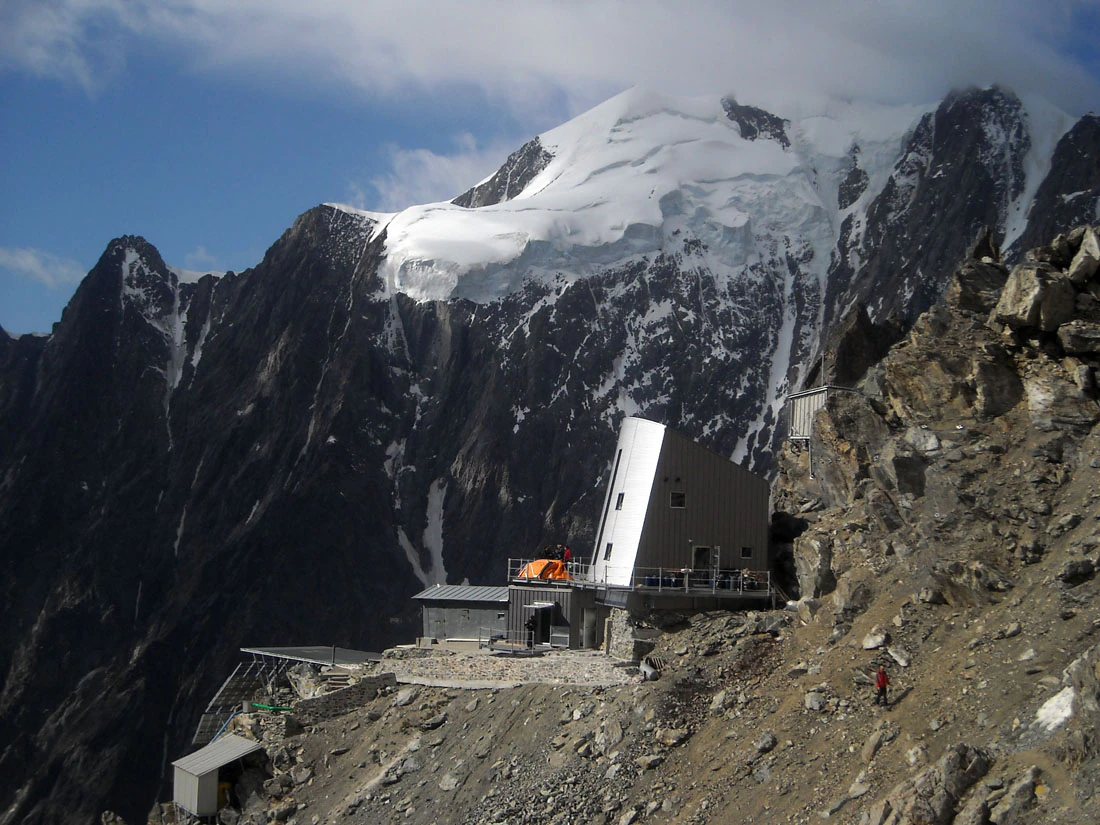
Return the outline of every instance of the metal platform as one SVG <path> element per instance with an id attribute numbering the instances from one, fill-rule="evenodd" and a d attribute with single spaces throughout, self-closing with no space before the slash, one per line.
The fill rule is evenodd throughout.
<path id="1" fill-rule="evenodd" d="M 321 665 L 334 665 L 339 666 L 363 664 L 369 662 L 378 662 L 383 659 L 380 653 L 350 649 L 332 646 L 289 646 L 287 647 L 273 647 L 241 648 L 241 652 L 255 656 Z"/>

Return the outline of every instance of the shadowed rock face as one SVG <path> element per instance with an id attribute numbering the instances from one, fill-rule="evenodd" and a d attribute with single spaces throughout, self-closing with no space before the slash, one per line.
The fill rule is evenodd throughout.
<path id="1" fill-rule="evenodd" d="M 315 643 L 374 649 L 413 637 L 420 618 L 408 597 L 431 581 L 498 583 L 507 559 L 554 540 L 590 547 L 618 426 L 625 412 L 645 415 L 767 471 L 781 428 L 766 400 L 774 375 L 806 360 L 816 342 L 820 296 L 800 273 L 805 259 L 778 247 L 743 280 L 714 278 L 699 238 L 684 238 L 682 247 L 581 279 L 533 283 L 493 304 L 422 302 L 387 293 L 377 271 L 386 240 L 371 221 L 324 206 L 303 214 L 253 270 L 180 284 L 151 245 L 134 236 L 114 240 L 82 284 L 50 338 L 0 336 L 0 561 L 3 565 L 0 718 L 0 823 L 88 822 L 107 806 L 138 822 L 169 774 L 165 763 L 186 752 L 198 716 L 243 646 Z M 1009 162 L 1006 181 L 965 160 L 979 139 L 968 118 L 991 116 L 1011 126 L 1012 101 L 998 92 L 952 98 L 914 134 L 895 183 L 861 232 L 865 265 L 854 269 L 850 234 L 840 242 L 829 307 L 867 299 L 878 325 L 893 311 L 906 318 L 942 289 L 953 269 L 940 259 L 968 243 L 1018 185 Z M 988 414 L 1013 407 L 1025 395 L 1052 421 L 1066 412 L 1031 378 L 1001 390 L 1007 355 L 975 373 L 973 393 Z M 510 170 L 466 194 L 471 207 L 513 197 L 548 159 L 535 140 L 512 156 Z M 945 495 L 908 447 L 892 458 L 895 484 L 908 495 Z M 945 193 L 970 186 L 976 194 L 965 210 L 950 212 Z M 772 365 L 785 319 L 789 321 L 790 363 Z M 772 119 L 741 111 L 767 139 L 780 140 Z M 786 319 L 780 287 L 793 273 L 795 318 Z M 1072 329 L 1072 347 L 1088 350 L 1092 328 Z M 899 517 L 880 496 L 872 515 L 890 522 Z M 901 198 L 903 172 L 916 182 L 910 199 Z M 830 572 L 818 564 L 818 589 L 831 587 Z M 926 280 L 913 281 L 913 260 Z"/>
<path id="2" fill-rule="evenodd" d="M 1028 250 L 1047 243 L 1057 234 L 1075 226 L 1095 223 L 1098 217 L 1096 192 L 1100 184 L 1100 117 L 1090 114 L 1083 117 L 1061 138 L 1056 147 L 1049 172 L 1039 187 L 1029 217 L 1028 225 L 1015 246 L 1020 251 Z"/>
<path id="3" fill-rule="evenodd" d="M 767 139 L 774 140 L 785 149 L 790 148 L 790 141 L 786 132 L 787 121 L 780 117 L 757 107 L 739 104 L 734 99 L 725 99 L 722 104 L 728 118 L 739 126 L 742 137 L 748 140 Z"/>
<path id="4" fill-rule="evenodd" d="M 521 192 L 550 162 L 552 155 L 543 148 L 539 139 L 535 138 L 510 155 L 500 169 L 488 180 L 470 189 L 452 201 L 456 205 L 468 208 L 474 208 L 493 205 L 507 201 Z"/>
<path id="5" fill-rule="evenodd" d="M 913 132 L 884 189 L 876 198 L 862 227 L 852 215 L 844 221 L 837 256 L 831 266 L 826 296 L 826 322 L 832 322 L 855 299 L 865 302 L 875 322 L 894 316 L 912 319 L 930 307 L 942 291 L 969 244 L 983 226 L 1004 227 L 1011 201 L 1019 195 L 1025 183 L 1023 160 L 1031 144 L 1023 121 L 1021 104 L 1010 92 L 996 88 L 952 93 L 935 112 L 925 116 Z M 1005 151 L 995 150 L 991 134 L 1005 136 Z M 853 260 L 860 263 L 858 273 L 853 266 Z"/>

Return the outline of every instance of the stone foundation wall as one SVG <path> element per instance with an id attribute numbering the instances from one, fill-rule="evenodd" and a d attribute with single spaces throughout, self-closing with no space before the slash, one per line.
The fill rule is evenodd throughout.
<path id="1" fill-rule="evenodd" d="M 605 646 L 605 650 L 609 656 L 622 660 L 637 661 L 639 657 L 635 656 L 635 647 L 634 630 L 629 611 L 617 608 L 612 608 L 607 623 Z"/>
<path id="2" fill-rule="evenodd" d="M 635 615 L 630 610 L 619 608 L 612 608 L 605 625 L 604 651 L 609 657 L 634 662 L 638 662 L 653 650 L 655 645 L 651 639 L 639 639 L 635 627 Z"/>
<path id="3" fill-rule="evenodd" d="M 383 673 L 377 675 L 367 676 L 354 684 L 335 692 L 299 701 L 293 707 L 293 714 L 302 724 L 312 724 L 343 715 L 363 706 L 367 702 L 375 698 L 383 688 L 397 686 L 395 673 Z"/>

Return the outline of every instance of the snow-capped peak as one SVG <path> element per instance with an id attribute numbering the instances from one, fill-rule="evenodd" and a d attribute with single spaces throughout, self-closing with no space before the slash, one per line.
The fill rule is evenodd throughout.
<path id="1" fill-rule="evenodd" d="M 501 203 L 469 209 L 446 202 L 415 206 L 393 215 L 341 208 L 378 222 L 387 231 L 387 255 L 382 271 L 389 289 L 422 300 L 460 297 L 479 302 L 492 301 L 515 290 L 527 279 L 553 277 L 562 272 L 570 280 L 634 259 L 680 248 L 686 234 L 710 246 L 732 274 L 755 259 L 750 235 L 806 231 L 827 248 L 835 242 L 837 181 L 824 180 L 828 173 L 839 175 L 854 143 L 860 146 L 873 184 L 884 182 L 904 136 L 927 107 L 861 110 L 851 106 L 790 122 L 793 147 L 771 139 L 745 139 L 720 97 L 680 98 L 634 87 L 538 138 L 552 160 L 518 193 Z"/>

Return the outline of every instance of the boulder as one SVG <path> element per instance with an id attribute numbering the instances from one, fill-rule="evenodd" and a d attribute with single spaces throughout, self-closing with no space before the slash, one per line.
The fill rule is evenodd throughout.
<path id="1" fill-rule="evenodd" d="M 862 648 L 866 650 L 871 650 L 881 648 L 889 642 L 890 636 L 888 632 L 883 628 L 879 626 L 874 626 L 872 630 L 865 635 L 861 643 Z"/>
<path id="2" fill-rule="evenodd" d="M 968 260 L 956 272 L 945 293 L 947 302 L 965 311 L 987 314 L 996 306 L 1007 279 L 1007 270 L 999 264 Z"/>
<path id="3" fill-rule="evenodd" d="M 845 576 L 837 584 L 836 589 L 832 595 L 834 619 L 834 625 L 850 623 L 852 619 L 866 611 L 873 598 L 873 590 L 871 584 L 866 581 Z"/>
<path id="4" fill-rule="evenodd" d="M 885 532 L 892 533 L 904 526 L 904 522 L 896 505 L 889 495 L 880 489 L 874 488 L 867 495 L 867 504 L 869 512 L 876 517 Z"/>
<path id="5" fill-rule="evenodd" d="M 946 604 L 947 601 L 942 592 L 938 587 L 930 587 L 922 587 L 918 594 L 918 599 L 921 603 L 930 604 Z"/>
<path id="6" fill-rule="evenodd" d="M 1018 329 L 1039 329 L 1045 331 L 1053 331 L 1073 317 L 1075 298 L 1074 286 L 1050 265 L 1030 263 L 1016 266 L 1010 274 L 992 315 L 994 321 Z"/>
<path id="7" fill-rule="evenodd" d="M 997 351 L 985 353 L 988 356 L 975 361 L 968 381 L 974 392 L 974 407 L 981 416 L 998 417 L 1017 405 L 1023 396 L 1023 386 L 1018 374 L 1008 363 L 1007 354 L 998 347 Z"/>
<path id="8" fill-rule="evenodd" d="M 392 707 L 405 707 L 410 705 L 420 696 L 420 687 L 405 687 L 398 691 L 391 702 Z"/>
<path id="9" fill-rule="evenodd" d="M 1057 334 L 1059 342 L 1067 353 L 1075 355 L 1094 355 L 1100 353 L 1100 324 L 1081 320 L 1073 320 L 1059 327 Z"/>
<path id="10" fill-rule="evenodd" d="M 462 779 L 450 773 L 445 773 L 438 783 L 439 789 L 446 791 L 451 791 L 457 789 L 462 783 Z"/>
<path id="11" fill-rule="evenodd" d="M 680 728 L 674 729 L 658 729 L 655 735 L 658 742 L 668 747 L 675 747 L 684 743 L 691 735 L 687 729 Z"/>
<path id="12" fill-rule="evenodd" d="M 895 662 L 900 666 L 904 668 L 909 666 L 910 662 L 910 654 L 904 647 L 898 646 L 890 646 L 887 650 L 888 653 Z"/>
<path id="13" fill-rule="evenodd" d="M 767 753 L 774 749 L 778 743 L 777 737 L 771 731 L 765 731 L 756 741 L 753 746 L 758 753 Z"/>
<path id="14" fill-rule="evenodd" d="M 1035 790 L 1041 770 L 1036 766 L 1031 766 L 1025 773 L 1023 777 L 1013 784 L 1001 800 L 991 809 L 989 821 L 995 825 L 1015 825 L 1024 821 L 1023 814 L 1035 801 Z"/>
<path id="15" fill-rule="evenodd" d="M 420 726 L 423 731 L 434 730 L 442 726 L 447 720 L 447 714 L 443 712 L 423 721 Z"/>
<path id="16" fill-rule="evenodd" d="M 836 579 L 832 568 L 833 550 L 831 541 L 826 535 L 803 535 L 794 541 L 794 556 L 800 592 L 805 596 L 816 598 L 832 591 L 836 586 Z"/>
<path id="17" fill-rule="evenodd" d="M 1094 562 L 1087 558 L 1067 561 L 1056 577 L 1069 588 L 1075 587 L 1092 578 L 1096 571 Z"/>
<path id="18" fill-rule="evenodd" d="M 602 724 L 600 729 L 595 735 L 594 742 L 600 753 L 608 753 L 623 740 L 624 734 L 624 730 L 621 723 L 616 720 L 611 720 Z"/>
<path id="19" fill-rule="evenodd" d="M 864 762 L 869 763 L 878 752 L 882 745 L 887 743 L 893 740 L 894 734 L 886 728 L 880 728 L 872 732 L 872 733 L 865 742 L 861 751 L 861 756 Z"/>
<path id="20" fill-rule="evenodd" d="M 1046 370 L 1025 378 L 1024 383 L 1029 415 L 1032 423 L 1038 430 L 1050 431 L 1061 425 L 1088 427 L 1100 420 L 1100 408 L 1094 400 L 1086 396 L 1077 385 L 1050 370 Z"/>
<path id="21" fill-rule="evenodd" d="M 811 597 L 803 596 L 797 603 L 797 610 L 800 620 L 808 624 L 814 621 L 821 606 L 821 602 Z"/>
<path id="22" fill-rule="evenodd" d="M 1100 239 L 1092 227 L 1088 227 L 1083 234 L 1080 246 L 1069 267 L 1067 273 L 1069 280 L 1076 284 L 1083 284 L 1093 277 L 1100 265 Z"/>

